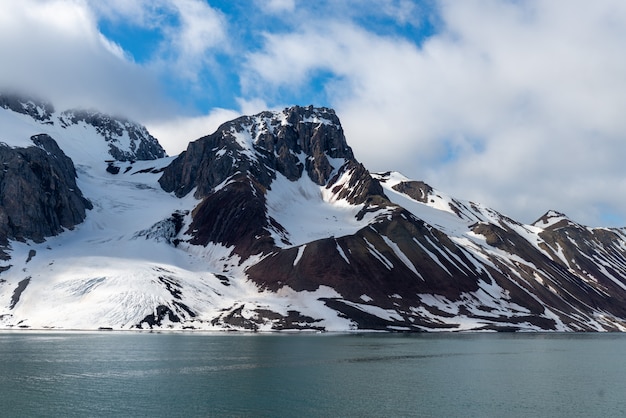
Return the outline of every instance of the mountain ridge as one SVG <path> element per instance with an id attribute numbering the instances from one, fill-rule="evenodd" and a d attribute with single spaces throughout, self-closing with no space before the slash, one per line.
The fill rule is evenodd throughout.
<path id="1" fill-rule="evenodd" d="M 76 164 L 74 193 L 80 193 L 87 206 L 84 219 L 44 237 L 6 235 L 5 260 L 0 269 L 0 328 L 210 329 L 348 331 L 352 330 L 421 331 L 490 330 L 626 331 L 626 230 L 619 228 L 587 228 L 552 210 L 527 226 L 480 204 L 450 197 L 421 181 L 412 180 L 394 172 L 370 173 L 354 156 L 333 109 L 298 106 L 246 116 L 224 123 L 213 133 L 193 141 L 181 155 L 168 158 L 146 129 L 129 121 L 88 112 L 58 113 L 53 107 L 15 99 L 3 101 L 0 94 L 0 139 L 7 138 L 13 149 L 24 148 L 31 136 L 44 133 Z M 0 198 L 12 194 L 2 188 Z"/>

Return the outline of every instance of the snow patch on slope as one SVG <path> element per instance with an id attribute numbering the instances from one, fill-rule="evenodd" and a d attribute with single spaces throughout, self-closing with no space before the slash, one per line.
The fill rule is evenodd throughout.
<path id="1" fill-rule="evenodd" d="M 277 221 L 287 232 L 286 236 L 290 244 L 283 244 L 281 235 L 275 231 L 271 231 L 276 245 L 284 247 L 299 246 L 318 239 L 333 237 L 339 237 L 353 234 L 365 226 L 376 217 L 378 213 L 367 213 L 361 221 L 355 218 L 364 205 L 353 205 L 344 200 L 332 200 L 333 196 L 328 194 L 325 187 L 315 184 L 309 177 L 304 175 L 296 181 L 291 181 L 282 175 L 277 173 L 277 178 L 271 183 L 271 189 L 267 191 L 266 197 L 268 212 L 268 216 Z"/>
<path id="2" fill-rule="evenodd" d="M 122 136 L 115 135 L 111 138 L 113 142 L 107 142 L 103 136 L 98 132 L 97 128 L 81 120 L 73 123 L 68 119 L 69 112 L 54 112 L 50 120 L 41 122 L 34 119 L 27 115 L 14 112 L 0 107 L 0 141 L 14 147 L 25 147 L 34 146 L 29 137 L 39 134 L 47 134 L 53 138 L 66 155 L 72 159 L 75 165 L 83 164 L 93 167 L 102 167 L 105 161 L 113 159 L 109 152 L 109 145 L 113 145 L 123 152 L 134 153 L 131 144 L 131 140 L 127 131 L 123 129 Z"/>
<path id="3" fill-rule="evenodd" d="M 297 265 L 301 258 L 303 254 L 306 247 L 306 245 L 303 245 L 298 248 L 298 251 L 293 263 L 294 268 Z"/>
<path id="4" fill-rule="evenodd" d="M 346 261 L 347 264 L 351 264 L 345 253 L 343 249 L 337 241 L 335 241 L 337 250 L 342 258 Z"/>
<path id="5" fill-rule="evenodd" d="M 423 279 L 423 278 L 409 259 L 400 249 L 396 243 L 392 241 L 388 237 L 383 235 L 382 237 L 385 243 L 393 250 L 396 255 L 414 274 Z"/>

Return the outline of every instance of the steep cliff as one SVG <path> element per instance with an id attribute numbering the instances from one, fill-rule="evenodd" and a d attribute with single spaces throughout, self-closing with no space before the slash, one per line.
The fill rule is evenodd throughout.
<path id="1" fill-rule="evenodd" d="M 5 144 L 0 144 L 0 163 L 2 167 L 0 174 L 0 241 L 6 246 L 9 240 L 30 240 L 41 242 L 45 237 L 58 234 L 66 228 L 71 229 L 84 220 L 87 210 L 92 208 L 91 202 L 84 198 L 76 183 L 76 171 L 72 161 L 67 157 L 50 136 L 43 134 L 31 137 L 34 147 L 22 148 L 12 148 Z"/>

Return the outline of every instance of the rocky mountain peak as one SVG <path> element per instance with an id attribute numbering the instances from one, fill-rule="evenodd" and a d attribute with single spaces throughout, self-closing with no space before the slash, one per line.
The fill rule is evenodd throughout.
<path id="1" fill-rule="evenodd" d="M 549 210 L 541 217 L 532 224 L 534 226 L 546 229 L 556 229 L 568 226 L 577 225 L 569 219 L 566 215 L 560 212 L 553 210 Z"/>
<path id="2" fill-rule="evenodd" d="M 27 115 L 40 122 L 49 122 L 55 110 L 52 104 L 48 102 L 39 99 L 22 96 L 17 94 L 5 93 L 0 93 L 0 107 L 14 111 L 14 112 Z"/>
<path id="3" fill-rule="evenodd" d="M 279 172 L 292 180 L 299 178 L 302 173 L 302 165 L 314 183 L 326 185 L 334 168 L 329 160 L 341 158 L 351 160 L 355 158 L 346 141 L 340 121 L 332 109 L 294 106 L 279 112 L 268 111 L 252 116 L 244 116 L 224 125 L 222 134 L 233 139 L 246 150 L 256 151 L 275 163 Z"/>
<path id="4" fill-rule="evenodd" d="M 60 118 L 60 123 L 63 128 L 81 123 L 93 126 L 96 130 L 105 140 L 108 144 L 109 149 L 109 153 L 114 159 L 119 161 L 142 160 L 152 160 L 165 157 L 166 153 L 159 143 L 157 139 L 150 134 L 145 127 L 122 117 L 116 117 L 95 111 L 91 110 L 69 110 L 61 113 Z"/>
<path id="5" fill-rule="evenodd" d="M 72 160 L 68 158 L 51 137 L 44 133 L 30 138 L 35 146 L 24 148 L 14 148 L 0 143 L 0 162 L 3 168 L 0 173 L 0 246 L 8 244 L 8 240 L 32 240 L 40 243 L 45 237 L 55 235 L 62 232 L 64 228 L 71 229 L 85 219 L 86 211 L 92 208 L 92 204 L 84 198 L 76 183 L 76 172 Z"/>
<path id="6" fill-rule="evenodd" d="M 187 232 L 194 237 L 190 242 L 195 245 L 206 245 L 211 242 L 219 243 L 228 247 L 235 246 L 235 251 L 244 258 L 251 254 L 272 251 L 279 245 L 291 245 L 294 241 L 286 227 L 279 222 L 282 204 L 274 200 L 287 190 L 293 191 L 310 205 L 324 205 L 325 200 L 341 200 L 355 207 L 353 217 L 357 222 L 389 204 L 379 183 L 355 158 L 347 143 L 340 122 L 334 111 L 324 108 L 294 106 L 279 112 L 269 111 L 250 116 L 243 116 L 220 126 L 216 132 L 190 143 L 187 149 L 164 170 L 159 182 L 164 190 L 181 197 L 195 189 L 194 196 L 202 201 L 192 212 L 192 222 Z"/>
<path id="7" fill-rule="evenodd" d="M 195 197 L 201 198 L 207 195 L 218 185 L 236 173 L 248 173 L 264 187 L 268 187 L 278 172 L 294 182 L 306 172 L 313 182 L 319 185 L 326 185 L 338 168 L 346 162 L 355 160 L 352 150 L 348 145 L 338 118 L 332 109 L 294 106 L 280 111 L 267 111 L 251 116 L 243 116 L 220 126 L 216 132 L 192 142 L 184 152 L 167 168 L 159 181 L 164 190 L 173 191 L 179 196 L 184 196 L 196 187 Z"/>

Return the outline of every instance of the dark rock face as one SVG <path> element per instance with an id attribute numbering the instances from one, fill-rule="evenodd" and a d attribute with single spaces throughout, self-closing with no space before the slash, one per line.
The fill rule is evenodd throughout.
<path id="1" fill-rule="evenodd" d="M 371 226 L 363 228 L 353 235 L 321 239 L 307 244 L 298 262 L 294 263 L 299 247 L 276 251 L 247 270 L 249 277 L 275 290 L 286 284 L 295 290 L 313 291 L 320 285 L 329 286 L 356 302 L 362 294 L 366 294 L 376 300 L 381 299 L 383 306 L 392 305 L 389 295 L 396 294 L 413 299 L 417 293 L 435 292 L 456 299 L 461 293 L 477 290 L 476 279 L 478 275 L 460 264 L 461 268 L 444 258 L 438 263 L 430 257 L 428 253 L 438 252 L 433 243 L 441 243 L 450 252 L 471 265 L 467 258 L 447 237 L 401 209 L 397 209 Z M 419 269 L 418 274 L 399 258 L 382 236 L 395 243 L 400 249 Z M 455 272 L 452 280 L 441 280 L 449 272 Z"/>
<path id="2" fill-rule="evenodd" d="M 181 322 L 181 319 L 174 313 L 170 307 L 163 305 L 158 305 L 156 308 L 154 313 L 148 315 L 136 325 L 136 328 L 149 328 L 151 329 L 156 326 L 161 326 L 163 321 L 167 319 L 171 322 L 176 323 Z"/>
<path id="3" fill-rule="evenodd" d="M 100 135 L 102 135 L 108 143 L 110 155 L 116 160 L 121 161 L 144 160 L 152 160 L 166 156 L 165 151 L 154 137 L 148 133 L 146 128 L 124 118 L 114 117 L 94 111 L 76 110 L 62 112 L 61 117 L 62 125 L 66 126 L 83 122 L 94 127 Z M 121 138 L 127 135 L 130 142 L 130 150 L 123 149 L 119 146 Z"/>
<path id="4" fill-rule="evenodd" d="M 256 316 L 249 318 L 244 317 L 242 313 L 244 306 L 240 305 L 227 312 L 221 314 L 211 321 L 212 325 L 222 326 L 226 328 L 233 327 L 246 329 L 256 332 L 262 324 L 266 323 L 268 320 L 272 322 L 272 329 L 277 331 L 286 329 L 295 330 L 314 330 L 323 331 L 324 327 L 318 325 L 320 321 L 308 316 L 302 315 L 299 311 L 289 310 L 286 315 L 266 309 L 255 309 Z"/>
<path id="5" fill-rule="evenodd" d="M 244 177 L 234 181 L 218 191 L 204 198 L 191 214 L 193 218 L 189 230 L 192 234 L 191 244 L 206 246 L 210 242 L 220 243 L 228 247 L 235 246 L 236 252 L 244 257 L 273 248 L 273 241 L 267 229 L 269 225 L 266 213 L 265 198 L 260 185 Z"/>
<path id="6" fill-rule="evenodd" d="M 356 205 L 366 203 L 374 208 L 391 204 L 386 198 L 380 182 L 372 177 L 367 169 L 360 163 L 354 160 L 347 162 L 329 182 L 327 187 L 331 187 L 331 185 L 337 182 L 344 173 L 352 174 L 346 184 L 333 186 L 331 191 L 336 195 L 337 199 L 345 199 L 350 203 Z M 365 211 L 370 210 L 373 208 L 366 208 Z"/>
<path id="7" fill-rule="evenodd" d="M 428 197 L 433 191 L 432 187 L 425 183 L 421 181 L 403 181 L 394 186 L 393 185 L 393 189 L 399 192 L 407 195 L 416 201 L 424 203 L 428 203 Z"/>
<path id="8" fill-rule="evenodd" d="M 51 120 L 52 115 L 54 112 L 54 108 L 52 104 L 41 100 L 30 98 L 25 98 L 19 95 L 13 94 L 4 94 L 0 93 L 0 107 L 11 110 L 15 112 L 27 115 L 40 122 L 46 122 Z"/>
<path id="9" fill-rule="evenodd" d="M 165 169 L 159 182 L 164 190 L 181 197 L 195 189 L 194 196 L 203 200 L 193 211 L 193 220 L 188 231 L 193 237 L 190 242 L 197 245 L 206 245 L 211 241 L 229 246 L 234 245 L 237 253 L 243 256 L 271 250 L 275 246 L 269 230 L 283 228 L 267 215 L 265 195 L 279 172 L 292 182 L 306 175 L 318 185 L 332 185 L 344 172 L 352 172 L 350 184 L 344 186 L 345 190 L 334 190 L 352 203 L 374 202 L 372 196 L 377 194 L 382 200 L 384 195 L 379 183 L 370 177 L 366 169 L 355 160 L 351 149 L 347 144 L 338 118 L 331 109 L 295 106 L 280 113 L 264 112 L 254 116 L 245 116 L 224 124 L 214 133 L 191 143 L 186 150 Z"/>
<path id="10" fill-rule="evenodd" d="M 545 229 L 539 236 L 545 241 L 541 246 L 551 259 L 560 265 L 565 271 L 574 276 L 568 282 L 557 282 L 557 285 L 573 294 L 578 294 L 582 290 L 589 294 L 587 303 L 591 306 L 607 310 L 621 317 L 626 317 L 626 250 L 618 243 L 623 242 L 626 232 L 622 229 L 588 228 L 571 221 L 563 216 L 562 220 Z"/>
<path id="11" fill-rule="evenodd" d="M 177 236 L 180 232 L 183 226 L 184 218 L 188 213 L 187 211 L 176 211 L 168 218 L 158 222 L 148 229 L 140 231 L 134 235 L 135 239 L 142 237 L 148 240 L 154 240 L 158 242 L 166 242 L 174 246 L 178 244 Z"/>
<path id="12" fill-rule="evenodd" d="M 264 112 L 254 116 L 245 116 L 223 124 L 215 133 L 191 143 L 186 151 L 182 153 L 164 172 L 159 182 L 165 191 L 173 192 L 180 197 L 184 196 L 196 187 L 195 197 L 202 198 L 212 192 L 215 187 L 236 173 L 246 173 L 253 177 L 264 187 L 269 187 L 277 171 L 292 181 L 300 178 L 304 170 L 316 184 L 326 185 L 334 169 L 328 158 L 354 159 L 351 148 L 347 145 L 344 134 L 336 114 L 331 109 L 296 106 L 285 110 L 280 114 Z"/>
<path id="13" fill-rule="evenodd" d="M 30 283 L 31 277 L 28 277 L 19 282 L 17 288 L 15 289 L 11 299 L 11 303 L 9 306 L 10 309 L 14 309 L 14 308 L 19 301 L 21 295 L 28 285 Z"/>
<path id="14" fill-rule="evenodd" d="M 0 144 L 0 162 L 3 168 L 0 172 L 0 239 L 4 245 L 11 239 L 24 240 L 31 239 L 40 243 L 45 237 L 58 234 L 65 228 L 71 229 L 85 219 L 87 209 L 92 209 L 91 203 L 83 197 L 76 184 L 76 173 L 73 163 L 60 149 L 54 140 L 47 135 L 38 135 L 30 138 L 36 146 L 25 148 L 13 148 Z"/>
<path id="15" fill-rule="evenodd" d="M 324 300 L 327 306 L 340 312 L 357 323 L 360 328 L 388 330 L 388 327 L 401 326 L 413 331 L 434 325 L 429 319 L 421 319 L 411 308 L 420 305 L 419 294 L 436 294 L 451 300 L 459 300 L 465 294 L 479 290 L 478 281 L 491 281 L 488 271 L 475 271 L 469 268 L 472 264 L 471 257 L 454 243 L 444 234 L 399 207 L 370 226 L 359 230 L 356 234 L 335 238 L 328 238 L 308 243 L 296 264 L 295 260 L 299 247 L 275 251 L 247 270 L 248 277 L 273 291 L 285 285 L 299 291 L 313 291 L 321 286 L 327 286 L 336 290 L 343 298 Z M 362 296 L 366 294 L 372 306 L 395 311 L 394 319 L 384 320 L 354 306 L 363 303 Z M 394 245 L 407 259 L 400 258 Z M 438 259 L 433 259 L 432 254 L 441 254 Z M 433 310 L 434 314 L 446 314 Z"/>

